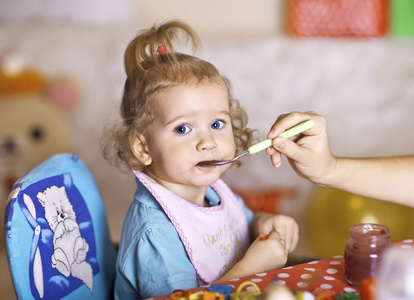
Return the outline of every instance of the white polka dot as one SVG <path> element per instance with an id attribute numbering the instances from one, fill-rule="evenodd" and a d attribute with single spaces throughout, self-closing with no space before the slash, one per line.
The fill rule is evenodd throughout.
<path id="1" fill-rule="evenodd" d="M 408 239 L 406 240 L 402 241 L 405 243 L 413 243 L 413 239 Z"/>
<path id="2" fill-rule="evenodd" d="M 278 277 L 283 278 L 287 278 L 291 276 L 287 273 L 281 273 L 277 275 Z"/>
<path id="3" fill-rule="evenodd" d="M 278 279 L 274 281 L 276 284 L 282 285 L 286 285 L 286 281 L 279 279 Z"/>
<path id="4" fill-rule="evenodd" d="M 304 274 L 300 276 L 302 279 L 308 279 L 312 278 L 312 275 L 308 274 Z"/>
<path id="5" fill-rule="evenodd" d="M 254 282 L 262 282 L 263 280 L 259 278 L 252 278 L 251 281 Z"/>
<path id="6" fill-rule="evenodd" d="M 338 270 L 336 269 L 330 268 L 325 271 L 329 274 L 334 274 L 338 272 Z"/>
<path id="7" fill-rule="evenodd" d="M 353 288 L 349 287 L 345 287 L 344 290 L 346 292 L 354 292 L 357 291 Z"/>
<path id="8" fill-rule="evenodd" d="M 239 278 L 235 278 L 233 279 L 228 280 L 230 281 L 239 281 L 241 279 Z"/>
<path id="9" fill-rule="evenodd" d="M 330 276 L 324 276 L 323 278 L 326 280 L 331 281 L 335 280 L 335 278 Z"/>
<path id="10" fill-rule="evenodd" d="M 303 288 L 307 287 L 309 284 L 305 282 L 298 282 L 297 285 L 298 287 Z"/>
<path id="11" fill-rule="evenodd" d="M 305 270 L 314 272 L 315 270 L 315 268 L 304 268 Z"/>
<path id="12" fill-rule="evenodd" d="M 328 290 L 333 288 L 333 286 L 329 284 L 321 284 L 320 287 L 324 289 L 328 289 Z"/>
<path id="13" fill-rule="evenodd" d="M 333 256 L 333 258 L 342 258 L 344 256 L 342 255 L 336 255 L 338 256 Z"/>
<path id="14" fill-rule="evenodd" d="M 310 261 L 312 262 L 308 262 L 308 264 L 317 264 L 319 262 L 317 261 Z"/>
<path id="15" fill-rule="evenodd" d="M 254 275 L 261 277 L 264 277 L 268 274 L 266 273 L 259 273 Z"/>
<path id="16" fill-rule="evenodd" d="M 248 286 L 247 285 L 246 290 L 257 290 L 256 287 L 252 286 Z"/>
<path id="17" fill-rule="evenodd" d="M 330 264 L 334 265 L 338 265 L 342 262 L 338 261 L 331 261 Z"/>
<path id="18" fill-rule="evenodd" d="M 292 269 L 294 267 L 290 266 L 288 267 L 284 267 L 283 269 L 287 270 L 288 269 Z"/>
<path id="19" fill-rule="evenodd" d="M 412 245 L 402 245 L 401 248 L 405 249 L 409 249 L 413 248 Z"/>

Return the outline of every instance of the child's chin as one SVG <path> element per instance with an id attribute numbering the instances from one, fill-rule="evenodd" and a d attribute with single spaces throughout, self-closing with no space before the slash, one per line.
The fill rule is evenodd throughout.
<path id="1" fill-rule="evenodd" d="M 200 185 L 203 186 L 208 186 L 213 184 L 214 183 L 220 178 L 221 174 L 210 174 L 212 175 L 200 180 Z"/>

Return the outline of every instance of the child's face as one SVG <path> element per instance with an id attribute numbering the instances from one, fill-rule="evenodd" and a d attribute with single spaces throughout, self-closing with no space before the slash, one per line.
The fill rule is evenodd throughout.
<path id="1" fill-rule="evenodd" d="M 231 159 L 235 157 L 235 145 L 229 109 L 229 101 L 227 88 L 223 85 L 213 84 L 204 84 L 199 86 L 187 85 L 170 88 L 155 95 L 154 99 L 154 122 L 150 125 L 146 139 L 147 147 L 151 160 L 148 173 L 161 184 L 174 191 L 174 188 L 205 187 L 215 182 L 229 166 L 213 167 L 200 167 L 196 166 L 199 161 Z"/>

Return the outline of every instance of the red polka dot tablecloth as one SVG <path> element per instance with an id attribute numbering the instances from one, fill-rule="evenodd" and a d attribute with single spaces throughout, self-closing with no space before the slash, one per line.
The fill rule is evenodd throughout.
<path id="1" fill-rule="evenodd" d="M 264 273 L 260 273 L 242 278 L 237 278 L 222 284 L 231 285 L 236 290 L 243 283 L 247 281 L 254 282 L 263 293 L 270 284 L 277 282 L 279 284 L 286 285 L 293 292 L 305 291 L 314 292 L 322 290 L 329 290 L 334 292 L 336 296 L 343 292 L 356 292 L 358 289 L 347 284 L 344 277 L 344 259 L 343 255 L 339 255 L 333 257 L 283 268 Z M 414 240 L 410 239 L 399 242 L 393 243 L 394 248 L 414 248 Z M 205 287 L 192 290 L 193 292 L 207 289 Z M 247 286 L 246 290 L 255 289 L 255 286 Z M 158 299 L 167 299 L 165 296 Z"/>
<path id="2" fill-rule="evenodd" d="M 243 281 L 251 281 L 256 283 L 262 291 L 270 284 L 277 281 L 279 284 L 283 284 L 289 287 L 293 292 L 300 291 L 308 291 L 312 292 L 316 289 L 332 290 L 338 295 L 342 292 L 352 292 L 357 291 L 357 289 L 347 284 L 344 277 L 344 258 L 342 254 L 331 258 L 323 259 L 280 269 L 265 273 L 257 274 L 240 279 L 231 280 L 228 284 L 233 285 L 236 289 Z M 412 239 L 392 244 L 396 248 L 414 248 L 414 240 Z"/>

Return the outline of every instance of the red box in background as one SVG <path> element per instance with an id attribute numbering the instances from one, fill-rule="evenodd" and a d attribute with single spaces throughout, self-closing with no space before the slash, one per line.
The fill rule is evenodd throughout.
<path id="1" fill-rule="evenodd" d="M 254 212 L 266 212 L 270 213 L 275 214 L 281 213 L 281 205 L 283 200 L 295 198 L 297 192 L 292 188 L 287 188 L 277 187 L 279 188 L 259 189 L 236 189 L 232 188 L 232 191 L 237 194 L 243 199 L 246 206 L 250 208 Z"/>
<path id="2" fill-rule="evenodd" d="M 389 6 L 388 0 L 287 0 L 287 26 L 288 34 L 300 37 L 382 37 L 388 32 Z"/>

